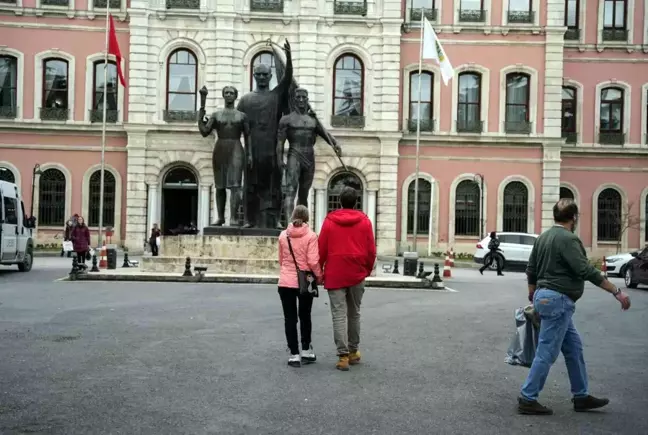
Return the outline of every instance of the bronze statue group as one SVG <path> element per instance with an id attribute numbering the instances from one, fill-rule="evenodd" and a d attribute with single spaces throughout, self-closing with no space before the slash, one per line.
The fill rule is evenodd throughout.
<path id="1" fill-rule="evenodd" d="M 274 46 L 276 69 L 280 79 L 276 87 L 270 89 L 272 74 L 269 65 L 261 64 L 255 67 L 253 73 L 257 89 L 244 95 L 235 108 L 238 91 L 232 86 L 225 87 L 222 92 L 225 107 L 206 118 L 205 104 L 208 92 L 204 86 L 201 90 L 201 104 L 198 123 L 201 136 L 206 137 L 215 132 L 217 138 L 212 155 L 214 182 L 216 190 L 217 227 L 225 224 L 226 189 L 230 189 L 230 226 L 269 228 L 284 228 L 287 222 L 282 223 L 280 219 L 282 208 L 287 218 L 291 216 L 295 203 L 308 207 L 308 195 L 315 173 L 314 145 L 318 135 L 334 149 L 337 156 L 341 157 L 341 150 L 333 136 L 324 128 L 310 108 L 307 90 L 298 87 L 293 78 L 292 54 L 290 45 L 287 40 L 283 47 L 286 59 L 285 68 L 281 57 Z M 238 220 L 238 211 L 242 201 L 244 208 L 244 223 Z M 287 139 L 289 147 L 284 163 L 284 145 Z M 241 143 L 242 136 L 245 146 Z"/>

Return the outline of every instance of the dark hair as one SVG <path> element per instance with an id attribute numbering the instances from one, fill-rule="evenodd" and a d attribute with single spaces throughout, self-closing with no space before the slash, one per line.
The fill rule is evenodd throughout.
<path id="1" fill-rule="evenodd" d="M 357 191 L 353 188 L 349 186 L 345 186 L 342 190 L 340 194 L 340 203 L 343 209 L 353 209 L 355 206 L 357 201 L 358 195 Z"/>
<path id="2" fill-rule="evenodd" d="M 490 233 L 490 238 L 494 239 L 495 237 L 496 239 L 496 232 L 494 231 Z"/>
<path id="3" fill-rule="evenodd" d="M 576 219 L 578 215 L 578 207 L 572 199 L 562 198 L 554 205 L 553 210 L 554 221 L 558 223 L 565 223 Z"/>
<path id="4" fill-rule="evenodd" d="M 295 89 L 294 94 L 296 95 L 298 93 L 305 93 L 307 97 L 309 93 L 308 92 L 305 88 L 299 87 Z"/>
<path id="5" fill-rule="evenodd" d="M 297 227 L 301 227 L 304 223 L 308 223 L 309 219 L 309 212 L 307 207 L 303 205 L 297 205 L 293 211 L 291 219 L 293 226 Z"/>

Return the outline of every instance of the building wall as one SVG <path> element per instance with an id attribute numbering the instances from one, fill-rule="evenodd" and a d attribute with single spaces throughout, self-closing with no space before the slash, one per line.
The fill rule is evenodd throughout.
<path id="1" fill-rule="evenodd" d="M 101 123 L 90 123 L 90 112 L 92 108 L 93 62 L 104 59 L 105 37 L 105 15 L 94 10 L 92 1 L 72 0 L 66 7 L 50 7 L 42 5 L 40 0 L 18 0 L 15 6 L 0 2 L 0 56 L 9 55 L 17 58 L 17 108 L 15 117 L 0 118 L 0 167 L 9 169 L 20 185 L 26 209 L 31 209 L 32 176 L 35 165 L 40 164 L 41 170 L 57 167 L 66 177 L 65 203 L 61 204 L 66 216 L 76 213 L 88 215 L 89 178 L 101 162 Z M 125 231 L 124 219 L 126 182 L 126 136 L 122 125 L 127 119 L 128 95 L 121 85 L 118 91 L 119 121 L 108 125 L 106 139 L 106 168 L 115 175 L 117 194 L 115 200 L 116 214 L 114 242 L 120 242 Z M 49 57 L 61 58 L 68 61 L 68 107 L 70 111 L 68 120 L 52 121 L 41 119 L 43 79 L 43 60 Z M 113 11 L 122 53 L 127 53 L 129 42 L 125 12 L 127 5 L 125 1 Z M 37 229 L 37 244 L 60 243 L 63 226 L 49 227 L 39 225 Z M 39 175 L 35 179 L 35 214 L 38 219 Z M 127 66 L 125 61 L 122 65 L 127 76 Z M 93 239 L 98 234 L 93 230 Z"/>

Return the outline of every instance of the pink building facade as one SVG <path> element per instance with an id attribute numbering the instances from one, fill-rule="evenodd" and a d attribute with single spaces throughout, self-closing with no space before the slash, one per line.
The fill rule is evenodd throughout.
<path id="1" fill-rule="evenodd" d="M 117 81 L 115 59 L 109 59 L 108 74 L 108 91 L 104 99 L 105 0 L 16 0 L 0 2 L 0 149 L 0 179 L 16 182 L 20 187 L 28 213 L 32 206 L 31 202 L 33 188 L 33 212 L 37 219 L 37 243 L 41 245 L 60 244 L 65 222 L 74 213 L 82 215 L 93 230 L 98 226 L 101 152 L 101 129 L 104 101 L 107 106 L 107 118 L 104 223 L 114 229 L 113 243 L 119 243 L 125 231 L 126 153 L 127 136 L 123 128 L 127 118 L 128 95 Z M 121 51 L 128 53 L 129 47 L 126 18 L 127 0 L 111 0 Z M 95 239 L 98 231 L 92 231 Z"/>
<path id="2" fill-rule="evenodd" d="M 573 197 L 581 209 L 578 233 L 593 256 L 608 253 L 639 248 L 648 243 L 646 220 L 648 212 L 648 57 L 648 2 L 637 0 L 614 1 L 554 0 L 416 0 L 403 4 L 405 22 L 401 50 L 402 84 L 400 118 L 403 134 L 399 149 L 397 238 L 402 252 L 413 247 L 416 119 L 421 121 L 418 233 L 417 249 L 420 253 L 439 252 L 452 245 L 456 251 L 472 253 L 481 236 L 493 230 L 538 233 L 553 225 L 552 206 L 561 197 Z M 454 78 L 445 87 L 435 61 L 424 61 L 422 76 L 418 71 L 421 6 L 434 27 L 455 70 Z"/>

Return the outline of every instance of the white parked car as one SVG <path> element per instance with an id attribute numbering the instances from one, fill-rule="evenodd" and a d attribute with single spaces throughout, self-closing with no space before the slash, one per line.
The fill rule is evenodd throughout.
<path id="1" fill-rule="evenodd" d="M 608 275 L 612 275 L 622 277 L 624 277 L 628 262 L 634 258 L 633 254 L 637 255 L 641 251 L 635 251 L 631 253 L 623 253 L 605 257 Z"/>
<path id="2" fill-rule="evenodd" d="M 498 232 L 497 237 L 500 242 L 500 253 L 504 258 L 504 266 L 511 266 L 526 267 L 533 247 L 538 236 L 537 234 L 506 232 Z M 484 257 L 489 253 L 488 246 L 491 239 L 489 235 L 476 245 L 476 251 L 474 255 L 474 261 L 480 264 L 484 264 Z M 496 270 L 496 264 L 494 263 L 489 267 Z"/>

